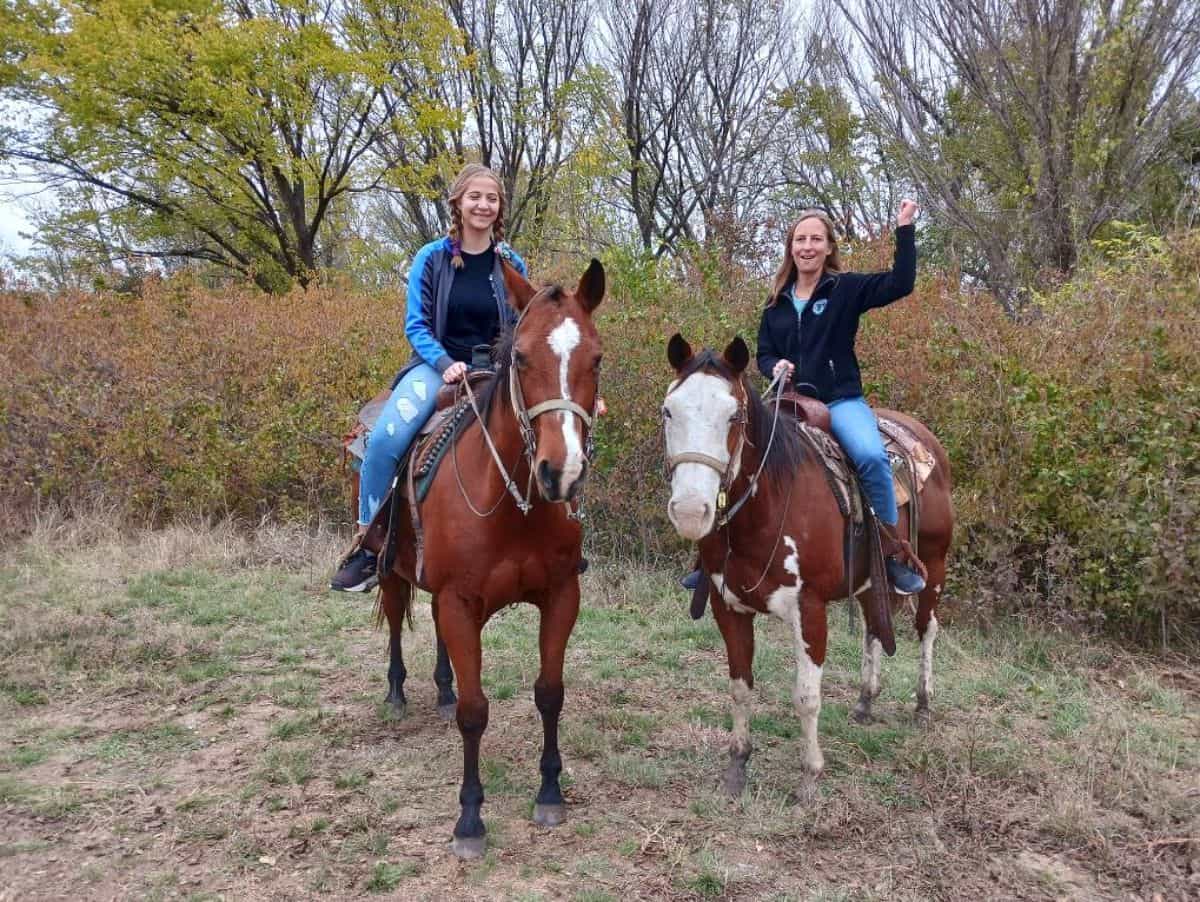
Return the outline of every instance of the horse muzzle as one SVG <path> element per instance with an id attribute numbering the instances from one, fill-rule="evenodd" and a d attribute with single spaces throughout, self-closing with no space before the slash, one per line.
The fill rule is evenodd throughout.
<path id="1" fill-rule="evenodd" d="M 668 517 L 681 537 L 690 541 L 698 541 L 712 531 L 715 519 L 715 504 L 700 493 L 692 491 L 672 495 L 668 505 Z"/>
<path id="2" fill-rule="evenodd" d="M 563 467 L 557 467 L 548 460 L 541 460 L 536 465 L 536 479 L 541 496 L 548 502 L 565 502 L 573 500 L 581 489 L 587 474 L 588 463 L 585 457 L 577 462 L 569 462 Z"/>

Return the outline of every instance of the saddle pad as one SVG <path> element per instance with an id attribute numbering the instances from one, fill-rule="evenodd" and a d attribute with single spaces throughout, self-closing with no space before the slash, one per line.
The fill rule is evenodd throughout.
<path id="1" fill-rule="evenodd" d="M 908 484 L 912 473 L 916 476 L 916 494 L 920 493 L 935 465 L 935 459 L 927 447 L 901 423 L 878 417 L 881 436 L 892 467 L 894 488 L 898 508 L 909 502 L 912 493 Z M 859 492 L 854 484 L 857 478 L 852 466 L 842 448 L 829 433 L 800 422 L 797 427 L 820 456 L 830 477 L 830 483 L 842 511 L 851 511 L 853 522 L 861 523 L 863 514 Z"/>

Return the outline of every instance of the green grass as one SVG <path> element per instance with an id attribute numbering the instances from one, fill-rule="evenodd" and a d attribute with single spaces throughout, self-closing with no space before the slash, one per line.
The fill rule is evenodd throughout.
<path id="1" fill-rule="evenodd" d="M 14 824 L 41 825 L 9 836 L 0 852 L 18 876 L 47 865 L 54 830 L 116 837 L 61 887 L 78 895 L 118 878 L 144 896 L 219 894 L 253 876 L 262 893 L 364 893 L 420 898 L 462 894 L 510 898 L 635 899 L 642 891 L 693 898 L 875 899 L 877 889 L 828 886 L 803 875 L 795 863 L 820 856 L 825 873 L 905 873 L 904 898 L 988 897 L 989 837 L 1059 855 L 1104 881 L 1117 874 L 1175 891 L 1167 859 L 1133 855 L 1122 836 L 1174 837 L 1200 813 L 1186 789 L 1199 764 L 1190 696 L 1121 653 L 1124 688 L 1113 688 L 1112 656 L 1073 638 L 999 624 L 985 636 L 946 619 L 937 650 L 933 726 L 926 730 L 912 719 L 917 644 L 902 630 L 897 657 L 885 660 L 876 722 L 863 727 L 848 720 L 857 692 L 859 640 L 847 632 L 843 607 L 833 609 L 819 733 L 827 765 L 815 800 L 801 792 L 802 733 L 790 701 L 795 668 L 789 630 L 758 617 L 748 786 L 734 801 L 721 790 L 731 719 L 725 648 L 711 619 L 690 622 L 668 574 L 624 569 L 619 581 L 599 565 L 584 579 L 584 602 L 564 667 L 567 693 L 560 734 L 568 821 L 552 832 L 530 825 L 543 731 L 530 697 L 537 670 L 537 610 L 521 605 L 492 619 L 483 633 L 484 686 L 493 703 L 480 754 L 489 850 L 483 861 L 460 865 L 444 857 L 457 806 L 462 756 L 458 730 L 434 715 L 432 628 L 426 599 L 416 606 L 416 635 L 405 635 L 409 712 L 401 722 L 378 717 L 386 666 L 386 635 L 370 629 L 370 600 L 324 593 L 325 561 L 294 568 L 248 566 L 222 549 L 181 557 L 177 570 L 129 565 L 127 582 L 112 580 L 103 565 L 64 553 L 0 566 L 0 807 Z M 200 885 L 173 883 L 166 855 L 206 862 Z M 1044 895 L 1043 877 L 1003 875 L 1013 895 Z M 275 884 L 281 873 L 301 874 L 298 883 Z M 34 564 L 45 585 L 22 577 Z"/>

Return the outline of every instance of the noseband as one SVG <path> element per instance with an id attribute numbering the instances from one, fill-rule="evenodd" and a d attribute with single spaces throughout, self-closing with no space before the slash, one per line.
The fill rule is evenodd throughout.
<path id="1" fill-rule="evenodd" d="M 715 471 L 720 480 L 714 524 L 714 529 L 722 529 L 756 492 L 758 480 L 766 463 L 767 457 L 774 439 L 779 412 L 779 393 L 777 393 L 774 408 L 774 415 L 771 432 L 758 469 L 750 479 L 747 489 L 736 502 L 727 508 L 728 494 L 732 484 L 735 460 L 739 462 L 747 440 L 746 433 L 748 420 L 747 409 L 748 402 L 744 396 L 738 400 L 738 410 L 732 422 L 741 426 L 740 433 L 735 450 L 725 462 L 704 452 L 686 451 L 667 456 L 668 478 L 672 477 L 678 465 L 689 462 L 704 465 Z M 768 395 L 780 380 L 777 375 L 767 388 Z M 668 392 L 668 396 L 686 381 L 686 377 Z"/>
<path id="2" fill-rule="evenodd" d="M 746 427 L 747 421 L 746 398 L 739 399 L 737 412 L 731 422 L 741 427 L 735 450 L 725 462 L 712 455 L 698 451 L 683 451 L 673 455 L 667 454 L 668 478 L 672 478 L 676 469 L 682 463 L 695 463 L 711 468 L 719 477 L 719 486 L 717 501 L 718 527 L 725 525 L 727 518 L 720 516 L 726 505 L 733 478 L 735 462 L 739 460 L 746 441 Z M 668 396 L 680 387 L 687 378 L 678 383 L 668 394 Z"/>
<path id="3" fill-rule="evenodd" d="M 529 471 L 529 479 L 523 496 L 501 460 L 478 408 L 468 382 L 463 380 L 484 437 L 507 488 L 521 512 L 526 515 L 532 508 L 532 486 L 537 448 L 533 421 L 543 414 L 555 411 L 565 411 L 578 417 L 587 425 L 587 436 L 584 448 L 585 460 L 591 461 L 594 451 L 592 428 L 600 395 L 597 391 L 593 409 L 590 413 L 570 398 L 552 398 L 530 407 L 526 406 L 517 371 L 517 333 L 526 315 L 540 295 L 550 290 L 545 288 L 537 292 L 522 309 L 514 326 L 509 359 L 509 393 L 511 406 L 522 436 L 523 452 Z M 570 510 L 569 518 L 579 520 L 583 518 L 582 506 Z"/>

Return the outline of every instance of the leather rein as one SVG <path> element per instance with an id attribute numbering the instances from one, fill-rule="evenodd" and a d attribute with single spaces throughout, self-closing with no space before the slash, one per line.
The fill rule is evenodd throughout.
<path id="1" fill-rule="evenodd" d="M 740 426 L 740 432 L 734 452 L 725 461 L 700 451 L 684 451 L 667 457 L 668 479 L 672 476 L 679 464 L 690 462 L 707 466 L 718 474 L 720 485 L 717 498 L 717 515 L 714 519 L 714 530 L 724 528 L 757 491 L 758 480 L 762 473 L 777 430 L 781 394 L 776 392 L 771 430 L 766 447 L 763 451 L 758 469 L 750 479 L 746 489 L 734 504 L 727 506 L 729 493 L 747 440 L 746 435 L 748 417 L 746 400 L 743 396 L 738 403 L 738 410 L 733 421 Z M 780 376 L 776 376 L 767 388 L 768 395 L 780 381 Z M 671 391 L 677 390 L 685 379 L 681 381 Z"/>
<path id="2" fill-rule="evenodd" d="M 584 449 L 585 458 L 590 462 L 594 453 L 592 430 L 599 398 L 598 386 L 593 408 L 590 413 L 570 398 L 552 398 L 527 408 L 517 373 L 516 348 L 516 335 L 527 313 L 541 294 L 549 290 L 542 289 L 530 299 L 520 313 L 514 326 L 509 360 L 508 381 L 510 403 L 522 437 L 523 453 L 529 472 L 523 496 L 502 460 L 488 429 L 468 380 L 464 378 L 462 383 L 490 453 L 509 493 L 523 515 L 527 515 L 532 508 L 534 465 L 537 448 L 533 421 L 543 414 L 558 411 L 565 411 L 579 417 L 587 427 L 587 436 Z M 459 478 L 459 489 L 468 506 L 477 516 L 484 518 L 494 513 L 503 499 L 503 493 L 488 512 L 481 512 L 473 506 Z M 582 502 L 572 509 L 569 501 L 563 501 L 569 510 L 568 517 L 575 520 L 583 520 Z M 457 456 L 455 455 L 456 475 L 457 471 Z"/>

